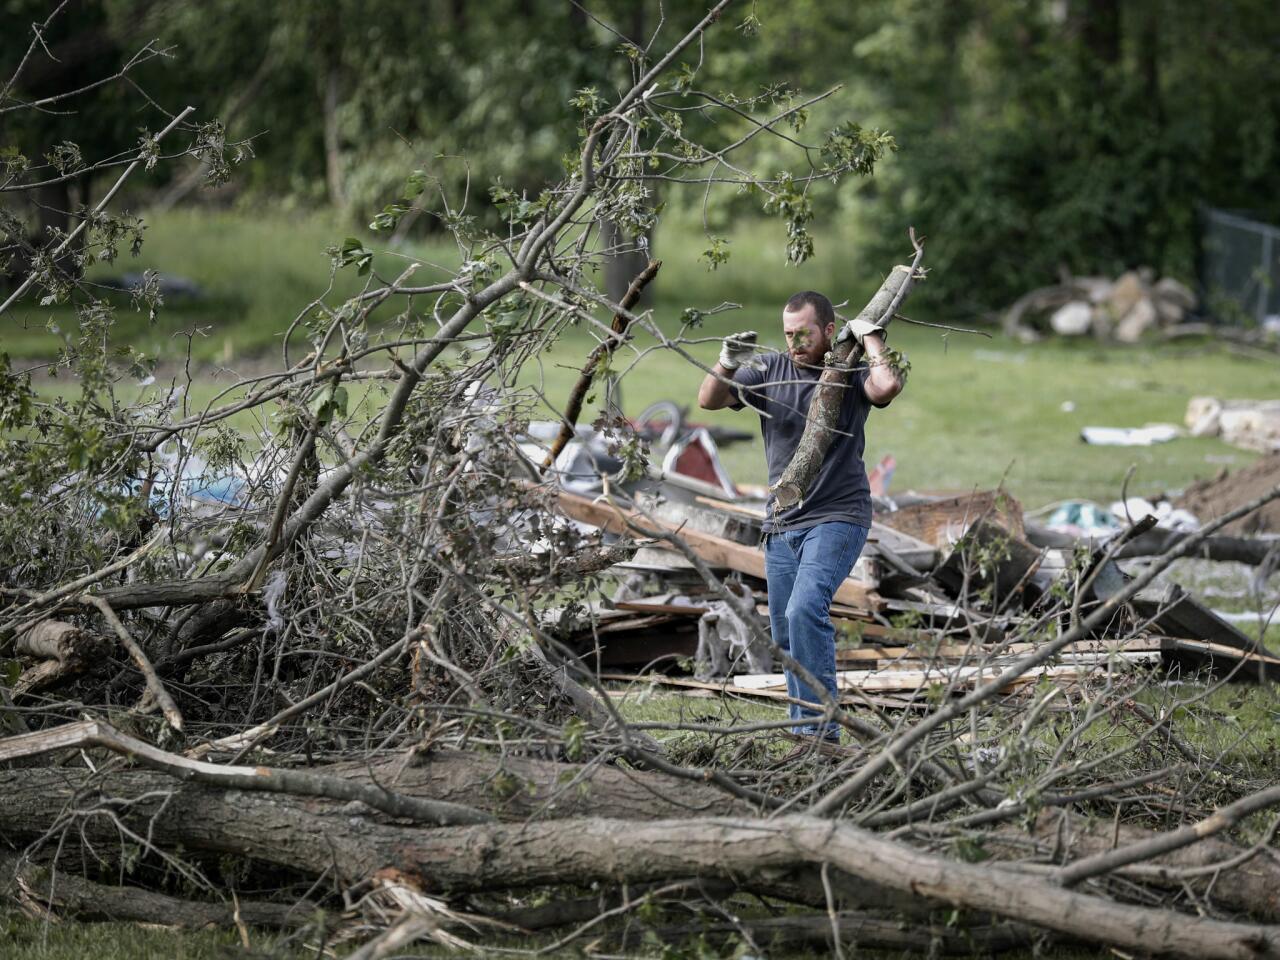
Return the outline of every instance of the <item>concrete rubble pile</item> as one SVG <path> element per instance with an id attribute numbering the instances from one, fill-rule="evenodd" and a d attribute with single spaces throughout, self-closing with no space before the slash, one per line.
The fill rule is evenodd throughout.
<path id="1" fill-rule="evenodd" d="M 1026 342 L 1033 342 L 1048 334 L 1063 336 L 1092 335 L 1100 339 L 1134 343 L 1150 332 L 1172 330 L 1187 322 L 1198 308 L 1197 297 L 1188 286 L 1170 276 L 1157 279 L 1149 267 L 1127 272 L 1114 279 L 1103 277 L 1065 277 L 1061 283 L 1031 291 L 1020 298 L 1004 313 L 1003 324 L 1006 332 Z"/>

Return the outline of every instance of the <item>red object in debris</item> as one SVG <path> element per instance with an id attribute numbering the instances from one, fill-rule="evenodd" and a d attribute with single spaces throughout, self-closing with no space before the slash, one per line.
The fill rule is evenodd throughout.
<path id="1" fill-rule="evenodd" d="M 677 457 L 674 464 L 674 471 L 680 474 L 698 479 L 708 483 L 714 484 L 718 483 L 714 467 L 707 451 L 699 442 L 687 446 Z"/>
<path id="2" fill-rule="evenodd" d="M 663 462 L 663 472 L 668 475 L 675 475 L 691 478 L 718 488 L 731 499 L 740 495 L 720 460 L 715 442 L 704 427 L 692 431 L 670 448 Z"/>
<path id="3" fill-rule="evenodd" d="M 891 455 L 886 455 L 868 474 L 870 493 L 874 496 L 882 497 L 887 496 L 893 474 L 896 468 L 896 459 Z"/>

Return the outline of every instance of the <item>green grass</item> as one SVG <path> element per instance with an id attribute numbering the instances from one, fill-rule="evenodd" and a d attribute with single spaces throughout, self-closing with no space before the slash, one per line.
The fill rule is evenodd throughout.
<path id="1" fill-rule="evenodd" d="M 1110 347 L 1073 342 L 1021 346 L 1001 337 L 988 339 L 952 334 L 945 342 L 937 330 L 903 324 L 892 329 L 891 344 L 907 353 L 913 366 L 906 390 L 888 409 L 873 411 L 867 426 L 866 460 L 869 465 L 892 453 L 898 464 L 891 491 L 960 491 L 1004 485 L 1029 508 L 1067 498 L 1118 500 L 1126 473 L 1134 468 L 1129 492 L 1148 495 L 1182 488 L 1195 478 L 1215 475 L 1223 466 L 1241 468 L 1257 456 L 1211 438 L 1183 438 L 1148 448 L 1094 447 L 1080 441 L 1080 429 L 1087 425 L 1140 426 L 1148 422 L 1182 422 L 1190 396 L 1266 397 L 1274 393 L 1276 366 L 1210 348 Z M 671 351 L 663 351 L 622 363 L 624 406 L 633 416 L 654 399 L 673 399 L 693 407 L 702 372 Z M 713 338 L 741 329 L 759 329 L 766 345 L 781 348 L 779 304 L 754 303 L 733 314 L 712 318 L 694 335 Z M 589 346 L 581 336 L 567 337 L 543 363 L 543 389 L 549 397 L 565 397 L 577 373 L 572 367 Z M 723 450 L 726 466 L 738 482 L 765 482 L 762 446 L 758 439 Z M 758 431 L 758 418 L 749 411 L 694 411 L 689 416 L 696 421 Z M 660 298 L 654 316 L 669 337 L 679 332 L 677 306 Z M 719 352 L 716 342 L 692 346 L 689 351 L 708 366 Z M 653 345 L 641 336 L 636 348 Z"/>
<path id="2" fill-rule="evenodd" d="M 964 491 L 1003 483 L 1029 508 L 1066 498 L 1117 499 L 1127 470 L 1134 468 L 1130 491 L 1147 495 L 1182 488 L 1194 479 L 1250 463 L 1257 456 L 1211 439 L 1184 438 L 1149 448 L 1091 447 L 1078 440 L 1084 425 L 1138 426 L 1150 421 L 1181 423 L 1189 397 L 1200 394 L 1237 398 L 1274 396 L 1277 364 L 1233 355 L 1212 344 L 1105 346 L 1089 341 L 1050 342 L 1033 346 L 898 323 L 890 341 L 909 355 L 913 367 L 907 390 L 886 411 L 874 411 L 868 425 L 867 463 L 892 453 L 899 463 L 891 491 Z M 148 219 L 147 241 L 138 262 L 120 263 L 113 272 L 150 267 L 191 278 L 207 290 L 206 300 L 168 303 L 155 327 L 126 306 L 120 312 L 115 338 L 150 353 L 180 359 L 190 331 L 196 358 L 235 366 L 261 352 L 275 353 L 287 323 L 328 284 L 329 266 L 325 246 L 355 232 L 377 251 L 376 268 L 386 276 L 398 273 L 406 252 L 438 264 L 457 261 L 457 251 L 442 242 L 385 252 L 383 243 L 327 216 L 178 211 Z M 876 271 L 851 268 L 848 236 L 819 234 L 817 259 L 797 269 L 783 265 L 778 224 L 749 221 L 730 234 L 731 260 L 714 272 L 697 260 L 705 241 L 697 224 L 667 227 L 654 243 L 665 264 L 654 286 L 653 322 L 670 338 L 685 337 L 689 353 L 708 366 L 718 354 L 718 338 L 740 329 L 758 329 L 766 346 L 780 347 L 780 309 L 789 292 L 817 288 L 859 306 L 877 282 Z M 644 333 L 613 364 L 623 372 L 624 408 L 633 415 L 655 400 L 672 399 L 692 407 L 702 372 L 673 351 L 646 352 L 656 341 Z M 66 333 L 75 329 L 71 311 L 23 306 L 0 318 L 0 348 L 19 358 L 51 358 L 59 342 L 46 328 L 51 320 Z M 578 325 L 524 371 L 523 381 L 561 404 L 594 340 Z M 763 483 L 766 475 L 759 438 L 722 451 L 731 474 L 741 482 Z M 750 413 L 691 411 L 691 419 L 758 432 L 758 419 Z M 710 309 L 728 300 L 743 307 L 708 318 L 697 329 L 681 330 L 684 308 Z M 190 402 L 198 407 L 225 381 L 206 372 L 193 387 Z M 353 270 L 339 273 L 338 296 L 358 289 Z M 262 429 L 250 416 L 233 422 L 246 432 Z M 41 380 L 48 393 L 68 390 L 67 382 Z M 424 265 L 414 281 L 435 280 L 439 271 Z M 920 321 L 947 322 L 949 317 L 920 315 Z M 598 411 L 590 403 L 582 420 L 592 420 Z"/>
<path id="3" fill-rule="evenodd" d="M 99 923 L 62 922 L 48 923 L 28 919 L 15 912 L 0 911 L 0 955 L 25 960 L 84 960 L 87 956 L 99 960 L 226 960 L 231 957 L 244 956 L 237 931 L 231 930 L 174 930 L 125 922 Z M 250 940 L 255 949 L 264 945 Z"/>
<path id="4" fill-rule="evenodd" d="M 97 264 L 86 273 L 89 282 L 149 269 L 194 280 L 204 292 L 200 299 L 172 298 L 153 327 L 146 314 L 132 309 L 127 294 L 110 294 L 108 298 L 118 306 L 115 338 L 151 355 L 181 356 L 189 332 L 195 358 L 226 363 L 256 353 L 279 350 L 280 337 L 292 319 L 328 287 L 331 264 L 326 248 L 353 234 L 371 243 L 368 232 L 323 213 L 289 215 L 275 210 L 253 215 L 242 212 L 177 210 L 154 216 L 142 214 L 146 227 L 141 255 L 134 259 L 123 250 L 114 264 Z M 41 307 L 28 300 L 0 318 L 0 348 L 17 357 L 49 358 L 58 347 L 58 337 L 49 330 L 51 324 L 64 334 L 75 335 L 75 312 L 67 306 Z M 427 261 L 457 262 L 457 251 L 443 243 L 410 245 L 400 252 L 389 252 L 379 260 L 379 268 L 395 276 L 405 267 L 401 255 L 410 253 Z M 333 300 L 359 291 L 362 281 L 351 268 L 337 274 Z M 415 275 L 415 282 L 428 283 L 441 279 L 441 273 L 425 266 Z"/>

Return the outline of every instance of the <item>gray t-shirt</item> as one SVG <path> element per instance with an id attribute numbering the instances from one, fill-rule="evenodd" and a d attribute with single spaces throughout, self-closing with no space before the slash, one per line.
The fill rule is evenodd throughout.
<path id="1" fill-rule="evenodd" d="M 801 503 L 777 514 L 775 501 L 771 496 L 763 529 L 766 534 L 809 527 L 823 522 L 843 521 L 870 528 L 872 516 L 870 490 L 864 463 L 864 425 L 871 406 L 864 389 L 869 371 L 864 368 L 851 373 L 833 440 L 810 490 Z M 742 409 L 744 402 L 760 412 L 770 486 L 778 481 L 791 460 L 803 432 L 809 407 L 821 370 L 795 365 L 786 353 L 765 354 L 763 371 L 740 367 L 733 376 L 742 402 L 731 403 L 732 409 Z"/>

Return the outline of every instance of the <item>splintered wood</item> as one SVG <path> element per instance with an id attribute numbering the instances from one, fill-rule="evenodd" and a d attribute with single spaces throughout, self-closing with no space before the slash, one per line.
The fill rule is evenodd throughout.
<path id="1" fill-rule="evenodd" d="M 1003 675 L 1018 658 L 1038 649 L 1034 637 L 1051 635 L 1054 621 L 1041 616 L 1053 590 L 1077 589 L 1080 610 L 1094 610 L 1125 580 L 1123 572 L 1099 550 L 1079 574 L 1068 575 L 1065 556 L 1027 543 L 1021 505 L 1004 491 L 984 491 L 965 496 L 914 502 L 876 517 L 862 559 L 837 592 L 830 612 L 836 631 L 837 688 L 843 701 L 907 708 L 969 690 Z M 741 657 L 722 658 L 714 670 L 705 662 L 706 621 L 719 617 L 716 594 L 691 569 L 625 562 L 612 570 L 625 583 L 613 600 L 559 614 L 546 624 L 605 679 L 647 682 L 696 693 L 788 700 L 784 673 L 749 671 Z M 1015 674 L 1004 685 L 1010 693 L 1045 681 L 1070 689 L 1138 670 L 1207 671 L 1234 681 L 1280 678 L 1280 660 L 1177 589 L 1163 598 L 1138 597 L 1123 607 L 1104 630 L 1063 650 L 1052 661 Z M 670 536 L 676 533 L 712 571 L 752 592 L 758 626 L 768 632 L 768 597 L 763 548 L 758 545 L 760 510 L 701 497 L 642 510 L 560 491 L 557 506 L 565 516 L 624 538 L 658 537 L 655 544 L 671 552 Z M 726 530 L 733 539 L 706 531 Z M 698 677 L 678 676 L 693 668 Z"/>

